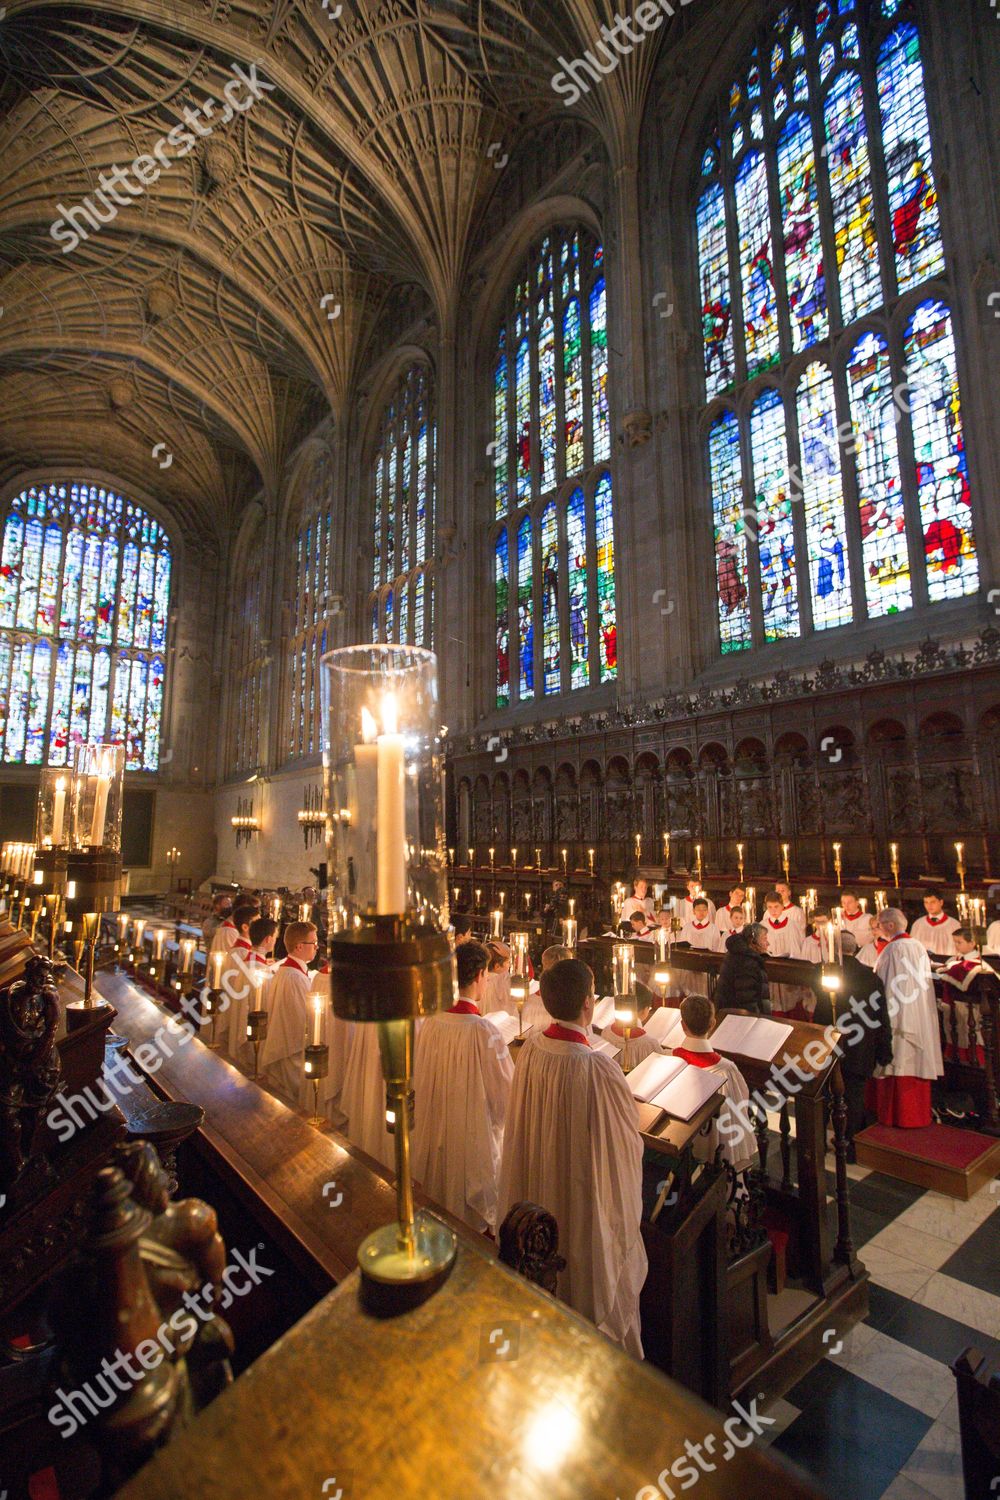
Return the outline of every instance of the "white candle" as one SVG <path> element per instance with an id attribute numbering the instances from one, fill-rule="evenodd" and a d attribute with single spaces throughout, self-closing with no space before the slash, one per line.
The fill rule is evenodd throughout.
<path id="1" fill-rule="evenodd" d="M 94 778 L 96 783 L 94 808 L 90 841 L 91 845 L 95 847 L 102 847 L 104 842 L 106 815 L 111 781 L 110 775 L 102 772 Z"/>
<path id="2" fill-rule="evenodd" d="M 398 733 L 398 713 L 395 695 L 389 691 L 382 700 L 383 732 L 377 740 L 377 913 L 383 915 L 398 915 L 405 912 L 407 905 L 407 883 L 405 805 L 405 758 L 403 737 Z"/>
<path id="3" fill-rule="evenodd" d="M 322 1020 L 322 1000 L 320 996 L 314 994 L 313 999 L 313 1024 L 312 1043 L 315 1047 L 321 1044 Z"/>
<path id="4" fill-rule="evenodd" d="M 66 779 L 60 776 L 56 781 L 54 799 L 51 836 L 53 845 L 58 847 L 62 842 L 65 812 L 66 786 Z"/>
<path id="5" fill-rule="evenodd" d="M 216 989 L 220 988 L 222 968 L 225 956 L 222 950 L 217 950 L 210 955 L 211 980 L 211 988 Z"/>
<path id="6" fill-rule="evenodd" d="M 181 972 L 186 974 L 191 970 L 194 951 L 195 949 L 195 939 L 188 938 L 183 940 L 181 945 L 182 953 L 182 965 Z"/>
<path id="7" fill-rule="evenodd" d="M 577 936 L 578 926 L 577 921 L 570 917 L 563 920 L 564 936 L 564 945 L 571 950 L 575 949 Z"/>

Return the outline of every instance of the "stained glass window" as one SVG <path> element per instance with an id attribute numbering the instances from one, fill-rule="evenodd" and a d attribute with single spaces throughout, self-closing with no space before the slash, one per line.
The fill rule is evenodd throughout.
<path id="1" fill-rule="evenodd" d="M 298 517 L 290 582 L 290 621 L 291 637 L 286 665 L 286 700 L 290 708 L 286 749 L 289 759 L 318 755 L 321 749 L 320 714 L 320 662 L 329 626 L 331 607 L 330 586 L 333 564 L 331 552 L 333 482 L 333 453 L 323 446 L 300 475 L 296 509 Z M 378 473 L 373 470 L 377 511 L 381 508 Z"/>
<path id="2" fill-rule="evenodd" d="M 0 759 L 8 763 L 68 765 L 78 744 L 114 740 L 125 744 L 127 770 L 156 771 L 159 765 L 172 559 L 169 538 L 154 519 L 126 498 L 98 485 L 59 482 L 26 489 L 12 500 L 5 522 L 0 567 Z"/>
<path id="3" fill-rule="evenodd" d="M 491 543 L 497 638 L 496 707 L 595 685 L 614 676 L 617 666 L 612 489 L 607 466 L 611 450 L 607 292 L 602 248 L 585 229 L 568 227 L 551 230 L 530 252 L 512 290 L 511 301 L 498 336 L 492 395 L 495 520 Z M 511 642 L 515 643 L 517 670 L 511 668 Z"/>
<path id="4" fill-rule="evenodd" d="M 694 208 L 703 327 L 708 470 L 711 485 L 721 650 L 726 654 L 976 593 L 979 574 L 951 312 L 935 281 L 946 272 L 919 32 L 902 0 L 800 0 L 759 30 L 744 68 L 722 93 L 707 132 Z M 889 313 L 901 295 L 916 291 L 903 339 L 890 337 Z M 915 537 L 923 536 L 924 563 L 910 553 Z M 816 350 L 805 370 L 794 356 Z"/>
<path id="5" fill-rule="evenodd" d="M 433 573 L 430 566 L 434 545 L 434 501 L 436 478 L 436 433 L 433 414 L 432 375 L 427 364 L 414 362 L 402 375 L 383 414 L 372 471 L 372 490 L 375 530 L 372 576 L 373 639 L 430 646 L 433 635 Z M 506 396 L 508 379 L 506 345 L 501 345 L 495 369 L 497 419 L 507 420 Z M 507 482 L 507 446 L 498 442 L 490 450 L 495 465 L 498 497 Z M 420 577 L 419 600 L 414 589 Z"/>

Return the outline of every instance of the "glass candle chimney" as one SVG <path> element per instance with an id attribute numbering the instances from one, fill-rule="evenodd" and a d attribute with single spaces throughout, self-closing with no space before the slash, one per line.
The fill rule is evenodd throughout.
<path id="1" fill-rule="evenodd" d="M 125 745 L 109 744 L 80 746 L 76 751 L 75 774 L 73 778 L 74 806 L 72 841 L 76 849 L 96 848 L 119 854 L 121 847 L 122 802 L 125 755 Z"/>

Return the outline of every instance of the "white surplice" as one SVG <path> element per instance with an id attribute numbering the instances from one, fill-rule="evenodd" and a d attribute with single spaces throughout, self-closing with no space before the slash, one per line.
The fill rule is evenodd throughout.
<path id="1" fill-rule="evenodd" d="M 236 943 L 240 935 L 238 930 L 231 920 L 226 920 L 217 927 L 211 942 L 210 953 L 221 951 L 225 953 L 230 951 Z"/>
<path id="2" fill-rule="evenodd" d="M 662 1051 L 662 1047 L 656 1038 L 643 1031 L 639 1034 L 634 1030 L 627 1040 L 611 1026 L 601 1036 L 614 1047 L 620 1049 L 616 1054 L 616 1059 L 624 1072 L 629 1073 L 642 1061 L 652 1053 Z"/>
<path id="3" fill-rule="evenodd" d="M 943 957 L 955 957 L 953 934 L 961 925 L 956 919 L 943 913 L 940 918 L 932 919 L 926 916 L 917 919 L 912 926 L 910 935 L 930 953 Z"/>
<path id="4" fill-rule="evenodd" d="M 511 976 L 509 972 L 494 971 L 487 974 L 480 1010 L 483 1015 L 502 1010 L 512 1014 L 516 1013 L 516 1007 L 511 997 Z"/>
<path id="5" fill-rule="evenodd" d="M 992 956 L 1000 955 L 1000 919 L 990 924 L 987 932 L 987 936 L 983 952 Z"/>
<path id="6" fill-rule="evenodd" d="M 635 1105 L 618 1062 L 578 1042 L 552 1039 L 536 1031 L 526 1041 L 517 1060 L 505 1136 L 498 1209 L 501 1224 L 512 1204 L 524 1201 L 538 1204 L 554 1215 L 559 1229 L 559 1252 L 568 1261 L 558 1280 L 557 1294 L 615 1342 L 641 1358 L 639 1297 L 648 1269 L 640 1228 L 642 1209 L 642 1142 L 638 1130 Z"/>
<path id="7" fill-rule="evenodd" d="M 257 995 L 250 977 L 253 964 L 253 950 L 246 939 L 241 939 L 228 949 L 220 969 L 219 985 L 226 1003 L 226 1009 L 221 1019 L 220 1031 L 228 1044 L 226 1049 L 230 1058 L 242 1066 L 252 1065 L 253 1049 L 246 1037 L 247 1016 Z"/>
<path id="8" fill-rule="evenodd" d="M 926 949 L 911 936 L 903 934 L 889 942 L 878 959 L 876 971 L 888 1000 L 893 1036 L 893 1061 L 883 1070 L 886 1076 L 905 1077 L 934 1080 L 943 1074 L 943 1067 L 937 1005 L 930 961 Z"/>
<path id="9" fill-rule="evenodd" d="M 414 1126 L 412 1136 L 412 1167 L 414 1177 L 437 1203 L 479 1232 L 497 1227 L 497 1194 L 504 1126 L 514 1069 L 509 1050 L 493 1024 L 480 1014 L 444 1012 L 428 1016 L 422 1026 L 415 1050 L 414 1077 Z"/>
<path id="10" fill-rule="evenodd" d="M 307 969 L 293 957 L 287 957 L 276 969 L 268 987 L 266 1007 L 269 1013 L 268 1032 L 260 1052 L 260 1063 L 267 1082 L 289 1100 L 299 1100 L 304 1079 L 304 1053 L 307 1031 L 311 1034 L 310 979 Z"/>
<path id="11" fill-rule="evenodd" d="M 395 1142 L 386 1125 L 386 1085 L 383 1075 L 376 1023 L 356 1023 L 349 1047 L 339 1107 L 346 1118 L 344 1133 L 351 1142 L 390 1170 L 395 1171 Z M 416 1021 L 416 1046 L 419 1042 L 419 1035 L 422 1023 Z"/>
<path id="12" fill-rule="evenodd" d="M 320 1081 L 316 1101 L 320 1112 L 338 1129 L 342 1128 L 345 1119 L 341 1106 L 341 1098 L 348 1055 L 356 1024 L 334 1016 L 331 1003 L 329 973 L 321 972 L 311 975 L 311 999 L 319 997 L 321 1002 L 319 1042 L 328 1047 L 328 1076 Z M 299 1098 L 300 1105 L 311 1113 L 314 1105 L 313 1085 L 304 1077 L 304 1072 Z M 315 1026 L 314 1014 L 309 1024 Z"/>
<path id="13" fill-rule="evenodd" d="M 734 1112 L 728 1105 L 746 1103 L 750 1096 L 744 1077 L 735 1062 L 715 1052 L 708 1038 L 686 1037 L 680 1050 L 694 1055 L 707 1054 L 714 1059 L 709 1065 L 697 1064 L 722 1077 L 724 1102 L 706 1135 L 699 1134 L 694 1143 L 694 1154 L 699 1160 L 714 1161 L 717 1147 L 721 1144 L 723 1159 L 729 1162 L 736 1171 L 743 1171 L 751 1166 L 757 1151 L 757 1142 L 753 1131 L 747 1123 L 745 1111 Z"/>
<path id="14" fill-rule="evenodd" d="M 682 898 L 677 902 L 676 913 L 681 919 L 682 925 L 693 918 L 693 902 L 687 898 Z M 712 900 L 708 898 L 709 920 L 714 922 L 717 915 L 717 908 Z"/>
<path id="15" fill-rule="evenodd" d="M 678 937 L 679 942 L 689 944 L 692 949 L 711 952 L 722 952 L 724 948 L 724 940 L 719 928 L 713 920 L 706 918 L 702 925 L 692 918 L 685 922 Z"/>

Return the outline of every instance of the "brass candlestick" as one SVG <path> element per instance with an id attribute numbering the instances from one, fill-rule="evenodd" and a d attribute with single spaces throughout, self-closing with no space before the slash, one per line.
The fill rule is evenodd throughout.
<path id="1" fill-rule="evenodd" d="M 313 1114 L 308 1123 L 318 1127 L 326 1123 L 325 1117 L 320 1114 L 318 1100 L 319 1084 L 329 1075 L 329 1045 L 320 1043 L 306 1045 L 304 1057 L 304 1070 L 306 1078 L 312 1085 L 313 1097 Z"/>
<path id="2" fill-rule="evenodd" d="M 956 841 L 955 846 L 957 865 L 957 872 L 960 883 L 960 889 L 965 892 L 966 868 L 964 860 L 964 844 Z"/>
<path id="3" fill-rule="evenodd" d="M 782 843 L 782 859 L 784 875 L 786 884 L 790 881 L 790 847 L 788 843 Z"/>
<path id="4" fill-rule="evenodd" d="M 744 845 L 741 843 L 737 843 L 738 868 L 739 882 L 742 887 L 744 882 Z"/>
<path id="5" fill-rule="evenodd" d="M 260 1048 L 267 1036 L 269 1017 L 269 1013 L 265 1010 L 253 1010 L 248 1013 L 247 1019 L 246 1036 L 253 1046 L 254 1056 L 254 1068 L 253 1077 L 256 1082 L 259 1076 L 259 1056 Z"/>
<path id="6" fill-rule="evenodd" d="M 837 885 L 840 886 L 842 879 L 842 864 L 841 857 L 842 845 L 838 842 L 832 845 L 834 857 L 835 875 Z"/>
<path id="7" fill-rule="evenodd" d="M 900 890 L 900 872 L 898 844 L 894 843 L 890 845 L 890 857 L 891 869 L 893 877 L 894 889 Z"/>

